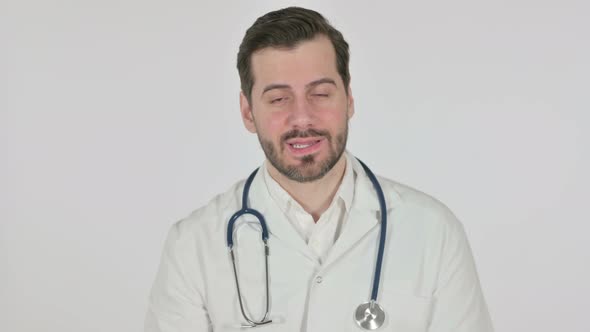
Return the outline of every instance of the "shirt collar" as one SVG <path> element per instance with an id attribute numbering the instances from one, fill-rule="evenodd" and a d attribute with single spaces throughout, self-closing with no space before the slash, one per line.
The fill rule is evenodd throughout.
<path id="1" fill-rule="evenodd" d="M 261 167 L 261 172 L 270 196 L 276 201 L 282 211 L 286 211 L 293 207 L 303 210 L 299 203 L 293 199 L 287 191 L 281 187 L 279 183 L 270 176 L 268 169 L 268 160 L 263 163 Z M 343 201 L 346 211 L 349 212 L 353 202 L 355 183 L 356 173 L 353 167 L 353 162 L 349 153 L 345 152 L 344 154 L 346 161 L 345 171 L 342 180 L 330 206 L 337 200 L 340 199 Z"/>
<path id="2" fill-rule="evenodd" d="M 345 152 L 347 159 L 353 171 L 354 184 L 350 210 L 358 209 L 363 210 L 368 209 L 374 211 L 379 211 L 380 207 L 378 199 L 374 188 L 372 184 L 358 160 L 350 152 Z M 258 211 L 264 214 L 269 206 L 269 199 L 272 199 L 270 186 L 266 183 L 273 183 L 270 180 L 266 181 L 265 177 L 272 179 L 267 173 L 264 163 L 253 181 L 250 199 L 250 206 L 256 206 Z M 381 177 L 377 176 L 381 186 L 385 193 L 385 199 L 388 210 L 396 207 L 402 203 L 402 197 L 398 190 L 400 185 Z M 275 181 L 276 185 L 287 195 L 285 199 L 277 201 L 277 205 L 292 198 Z"/>

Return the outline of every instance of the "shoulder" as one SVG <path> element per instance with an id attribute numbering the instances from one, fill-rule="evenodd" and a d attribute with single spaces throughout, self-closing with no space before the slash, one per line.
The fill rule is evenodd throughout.
<path id="1" fill-rule="evenodd" d="M 443 203 L 429 194 L 404 184 L 382 176 L 376 175 L 378 181 L 383 191 L 387 207 L 388 213 L 393 214 L 393 218 L 400 224 L 408 225 L 414 230 L 430 230 L 450 227 L 456 229 L 461 228 L 462 225 L 448 207 Z M 359 186 L 356 187 L 361 189 L 360 194 L 363 195 L 368 194 L 367 189 L 369 185 L 369 177 L 364 174 L 362 162 L 354 157 L 352 154 L 347 154 L 355 171 L 360 177 Z M 364 200 L 364 204 L 373 205 L 376 204 Z M 374 197 L 366 200 L 373 200 L 378 198 Z M 374 192 L 371 188 L 370 191 Z"/>
<path id="2" fill-rule="evenodd" d="M 378 175 L 378 179 L 382 187 L 387 200 L 391 203 L 393 209 L 397 210 L 397 214 L 402 216 L 414 223 L 421 224 L 430 228 L 447 228 L 458 229 L 462 228 L 462 224 L 457 218 L 448 206 L 436 198 L 422 191 L 407 185 Z"/>
<path id="3" fill-rule="evenodd" d="M 190 236 L 197 234 L 201 234 L 207 236 L 219 231 L 224 231 L 225 222 L 239 207 L 241 203 L 241 198 L 242 190 L 244 186 L 245 180 L 240 180 L 233 185 L 227 190 L 215 196 L 206 204 L 193 211 L 186 217 L 178 221 L 173 225 L 171 232 L 177 232 L 179 237 Z"/>

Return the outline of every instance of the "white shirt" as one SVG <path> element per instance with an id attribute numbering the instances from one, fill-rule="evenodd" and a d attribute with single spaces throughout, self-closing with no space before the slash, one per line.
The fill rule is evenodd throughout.
<path id="1" fill-rule="evenodd" d="M 492 326 L 469 245 L 462 225 L 446 206 L 424 193 L 387 179 L 378 177 L 387 205 L 387 230 L 380 286 L 377 301 L 386 313 L 385 323 L 378 331 L 413 332 L 493 332 Z M 249 206 L 264 215 L 269 232 L 270 317 L 274 323 L 255 328 L 257 331 L 314 332 L 339 331 L 362 331 L 352 318 L 358 305 L 369 300 L 374 276 L 376 255 L 380 231 L 380 207 L 373 186 L 358 161 L 349 156 L 356 178 L 354 182 L 354 195 L 347 220 L 336 241 L 320 264 L 314 252 L 291 224 L 271 197 L 262 176 L 256 175 L 250 189 Z M 233 270 L 226 243 L 228 219 L 241 207 L 244 180 L 170 228 L 159 270 L 151 292 L 145 326 L 146 332 L 242 331 L 239 326 L 245 322 L 240 309 Z M 265 263 L 259 223 L 250 215 L 245 215 L 234 228 L 235 254 L 243 301 L 251 318 L 260 319 L 265 311 Z"/>
<path id="2" fill-rule="evenodd" d="M 281 210 L 292 225 L 316 255 L 320 264 L 324 260 L 329 250 L 337 239 L 346 221 L 350 207 L 352 203 L 354 192 L 354 183 L 355 175 L 348 154 L 345 154 L 346 162 L 345 170 L 340 184 L 330 205 L 320 217 L 316 223 L 311 214 L 305 211 L 303 207 L 276 181 L 271 176 L 268 171 L 268 160 L 261 169 L 267 189 L 274 202 Z"/>

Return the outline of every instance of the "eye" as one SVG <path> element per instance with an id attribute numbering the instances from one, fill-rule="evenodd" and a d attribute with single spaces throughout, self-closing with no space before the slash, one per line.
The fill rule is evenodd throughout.
<path id="1" fill-rule="evenodd" d="M 288 98 L 284 97 L 276 97 L 278 98 L 271 99 L 271 104 L 276 104 L 286 100 Z"/>
<path id="2" fill-rule="evenodd" d="M 329 97 L 329 94 L 325 93 L 315 93 L 311 95 L 314 97 Z"/>

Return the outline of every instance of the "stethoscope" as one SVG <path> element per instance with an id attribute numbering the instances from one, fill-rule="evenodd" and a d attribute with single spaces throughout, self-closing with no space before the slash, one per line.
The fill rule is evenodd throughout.
<path id="1" fill-rule="evenodd" d="M 249 208 L 247 203 L 250 187 L 258 170 L 259 169 L 255 169 L 248 178 L 243 189 L 242 204 L 242 208 L 231 216 L 229 221 L 227 231 L 227 242 L 232 262 L 238 297 L 241 312 L 247 323 L 242 325 L 242 327 L 255 327 L 267 324 L 273 322 L 269 317 L 270 304 L 269 285 L 268 260 L 269 253 L 268 238 L 268 229 L 263 215 L 255 209 Z M 266 307 L 264 316 L 259 320 L 255 320 L 249 317 L 245 311 L 240 288 L 233 249 L 233 227 L 238 218 L 246 214 L 254 215 L 262 228 L 262 240 L 264 244 L 266 291 Z M 385 313 L 381 306 L 377 303 L 377 298 L 385 243 L 387 219 L 387 210 L 384 195 L 381 187 L 377 179 L 370 169 L 361 161 L 357 159 L 359 161 L 373 185 L 376 191 L 380 206 L 381 218 L 381 225 L 378 252 L 376 261 L 372 292 L 370 301 L 360 304 L 357 308 L 354 314 L 354 318 L 357 324 L 362 328 L 368 330 L 375 330 L 382 326 L 385 320 Z"/>

